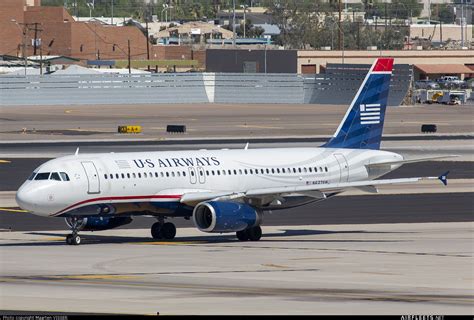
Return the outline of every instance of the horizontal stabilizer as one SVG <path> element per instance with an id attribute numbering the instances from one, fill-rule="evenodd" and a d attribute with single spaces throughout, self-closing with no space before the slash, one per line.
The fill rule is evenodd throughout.
<path id="1" fill-rule="evenodd" d="M 446 187 L 447 185 L 447 177 L 449 173 L 449 171 L 448 171 L 444 173 L 437 178 L 440 180 Z"/>
<path id="2" fill-rule="evenodd" d="M 388 162 L 376 163 L 366 165 L 366 167 L 370 168 L 383 167 L 391 165 L 402 165 L 412 163 L 423 162 L 437 160 L 450 158 L 459 157 L 458 155 L 449 155 L 445 156 L 427 157 L 422 158 L 410 159 L 408 159 Z"/>

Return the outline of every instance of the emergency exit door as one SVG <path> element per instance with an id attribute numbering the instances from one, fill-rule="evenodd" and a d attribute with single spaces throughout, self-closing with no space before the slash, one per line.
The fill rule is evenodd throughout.
<path id="1" fill-rule="evenodd" d="M 336 153 L 334 156 L 336 159 L 339 165 L 340 173 L 340 177 L 339 181 L 342 182 L 348 182 L 349 176 L 349 166 L 347 161 L 344 155 Z"/>

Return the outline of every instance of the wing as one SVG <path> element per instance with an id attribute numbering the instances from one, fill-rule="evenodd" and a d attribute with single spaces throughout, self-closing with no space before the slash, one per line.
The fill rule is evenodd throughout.
<path id="1" fill-rule="evenodd" d="M 258 198 L 267 197 L 274 198 L 285 195 L 300 194 L 316 198 L 326 198 L 326 194 L 333 193 L 337 193 L 354 188 L 368 192 L 377 192 L 376 187 L 381 185 L 402 184 L 409 184 L 418 182 L 422 180 L 434 180 L 439 179 L 443 184 L 447 185 L 447 176 L 449 171 L 437 177 L 420 177 L 393 179 L 371 180 L 327 184 L 323 185 L 298 185 L 275 187 L 270 188 L 252 189 L 240 192 L 196 192 L 186 193 L 181 197 L 180 202 L 190 205 L 194 205 L 200 202 L 210 200 L 233 200 L 245 198 Z"/>

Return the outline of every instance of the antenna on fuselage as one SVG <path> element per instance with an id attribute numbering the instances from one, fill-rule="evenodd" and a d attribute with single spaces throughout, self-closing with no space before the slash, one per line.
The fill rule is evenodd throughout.
<path id="1" fill-rule="evenodd" d="M 79 153 L 79 148 L 78 146 L 75 152 L 75 155 L 76 157 Z"/>
<path id="2" fill-rule="evenodd" d="M 249 146 L 249 142 L 247 142 L 244 148 L 244 150 L 247 150 Z"/>

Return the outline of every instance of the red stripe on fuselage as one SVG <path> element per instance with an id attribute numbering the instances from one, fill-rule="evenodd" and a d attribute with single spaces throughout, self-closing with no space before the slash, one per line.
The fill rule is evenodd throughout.
<path id="1" fill-rule="evenodd" d="M 149 195 L 145 196 L 124 196 L 108 197 L 94 198 L 82 201 L 74 204 L 56 213 L 51 215 L 51 216 L 55 216 L 65 212 L 66 211 L 74 207 L 84 204 L 97 201 L 119 200 L 130 200 L 151 199 L 180 199 L 182 195 Z"/>

